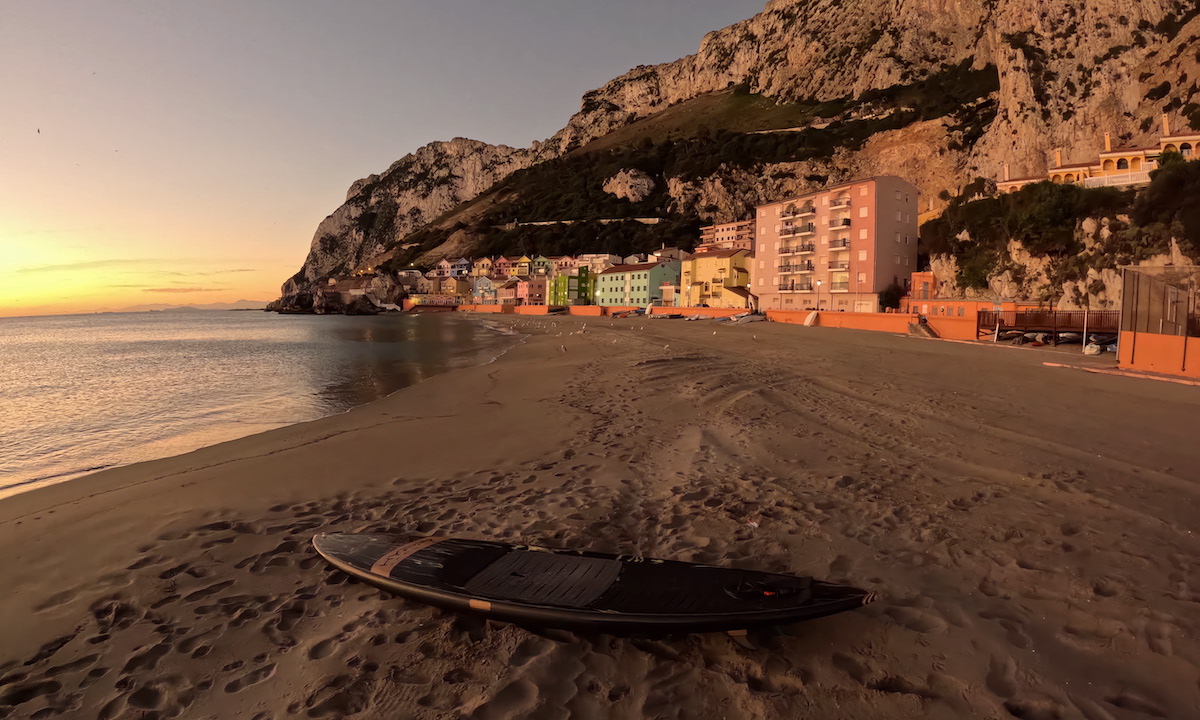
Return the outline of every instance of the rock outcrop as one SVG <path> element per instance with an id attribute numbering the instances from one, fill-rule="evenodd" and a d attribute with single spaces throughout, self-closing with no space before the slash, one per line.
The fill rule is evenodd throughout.
<path id="1" fill-rule="evenodd" d="M 991 109 L 964 107 L 958 115 L 886 131 L 825 163 L 781 163 L 752 172 L 733 170 L 698 179 L 663 178 L 677 204 L 711 219 L 729 219 L 745 211 L 746 203 L 862 174 L 895 173 L 915 182 L 923 192 L 922 211 L 938 205 L 941 190 L 953 193 L 976 176 L 999 177 L 1007 163 L 1015 176 L 1043 172 L 1058 148 L 1066 148 L 1065 162 L 1089 160 L 1109 131 L 1117 144 L 1140 144 L 1154 137 L 1160 112 L 1172 112 L 1178 123 L 1200 128 L 1200 8 L 1177 0 L 958 0 L 771 0 L 761 14 L 704 36 L 697 53 L 667 64 L 638 67 L 584 95 L 579 112 L 549 140 L 521 150 L 463 139 L 433 143 L 402 159 L 382 174 L 352 184 L 346 203 L 319 225 L 303 269 L 283 286 L 284 296 L 303 294 L 324 278 L 359 265 L 458 204 L 466 202 L 516 170 L 557 157 L 680 102 L 734 86 L 783 101 L 838 101 L 918 80 L 963 63 L 998 69 L 999 89 L 988 101 Z"/>
<path id="2" fill-rule="evenodd" d="M 637 169 L 624 169 L 604 182 L 603 191 L 616 197 L 636 203 L 648 197 L 653 191 L 655 187 L 655 180 L 647 174 Z"/>

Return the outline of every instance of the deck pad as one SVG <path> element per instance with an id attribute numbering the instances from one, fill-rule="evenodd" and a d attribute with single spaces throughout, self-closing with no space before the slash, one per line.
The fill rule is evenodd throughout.
<path id="1" fill-rule="evenodd" d="M 313 538 L 315 549 L 334 566 L 362 580 L 402 596 L 452 610 L 481 613 L 496 619 L 531 625 L 620 632 L 675 632 L 733 630 L 806 620 L 857 608 L 873 600 L 874 593 L 810 578 L 666 560 L 656 560 L 583 551 L 545 549 L 460 538 L 408 538 L 383 535 L 323 534 Z"/>

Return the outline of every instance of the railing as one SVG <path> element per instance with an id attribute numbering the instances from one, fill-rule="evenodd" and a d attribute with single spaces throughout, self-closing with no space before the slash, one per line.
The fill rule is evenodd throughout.
<path id="1" fill-rule="evenodd" d="M 836 230 L 849 229 L 852 221 L 848 218 L 834 220 L 829 222 L 829 228 Z"/>
<path id="2" fill-rule="evenodd" d="M 849 249 L 850 245 L 850 240 L 846 239 L 840 240 L 834 240 L 829 243 L 830 248 L 833 250 Z"/>
<path id="3" fill-rule="evenodd" d="M 1150 180 L 1149 172 L 1145 171 L 1138 171 L 1136 172 L 1130 172 L 1118 175 L 1112 175 L 1086 178 L 1084 181 L 1085 187 L 1089 188 L 1115 186 L 1123 186 L 1143 184 L 1148 184 Z"/>
<path id="4" fill-rule="evenodd" d="M 779 250 L 779 255 L 786 255 L 815 252 L 815 245 L 811 244 L 804 244 L 792 247 L 784 247 Z"/>
<path id="5" fill-rule="evenodd" d="M 812 262 L 803 263 L 785 263 L 778 266 L 778 271 L 787 273 L 810 272 L 815 271 L 815 266 Z"/>
<path id="6" fill-rule="evenodd" d="M 836 201 L 832 203 L 830 207 L 836 209 L 847 208 L 851 206 L 851 202 L 848 198 Z"/>
<path id="7" fill-rule="evenodd" d="M 783 218 L 794 218 L 814 214 L 816 210 L 815 207 L 810 205 L 799 208 L 792 212 L 784 212 L 782 215 Z"/>
<path id="8" fill-rule="evenodd" d="M 1120 327 L 1120 311 L 1082 311 L 1026 310 L 1000 311 L 983 309 L 978 312 L 978 326 L 981 332 L 998 329 L 1002 331 L 1009 330 L 1058 332 L 1082 332 L 1086 326 L 1087 332 L 1116 333 Z"/>
<path id="9" fill-rule="evenodd" d="M 809 283 L 780 281 L 777 285 L 777 288 L 782 291 L 794 291 L 809 292 L 813 290 L 813 285 Z"/>
<path id="10" fill-rule="evenodd" d="M 832 271 L 848 270 L 851 264 L 847 261 L 839 261 L 837 262 L 829 262 L 829 270 Z"/>
<path id="11" fill-rule="evenodd" d="M 810 223 L 806 225 L 790 227 L 784 228 L 781 232 L 781 237 L 789 237 L 815 233 L 815 225 Z"/>
<path id="12" fill-rule="evenodd" d="M 717 278 L 715 277 L 710 280 L 713 285 L 719 285 L 723 286 L 725 282 L 725 278 Z"/>
<path id="13" fill-rule="evenodd" d="M 830 284 L 830 291 L 849 291 L 849 282 L 835 282 Z"/>

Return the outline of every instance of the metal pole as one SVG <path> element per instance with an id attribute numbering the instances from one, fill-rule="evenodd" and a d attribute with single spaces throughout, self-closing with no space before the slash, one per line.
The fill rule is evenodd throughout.
<path id="1" fill-rule="evenodd" d="M 1088 339 L 1087 335 L 1089 314 L 1089 308 L 1085 308 L 1085 315 L 1083 327 L 1083 336 L 1081 345 L 1085 349 L 1088 343 Z"/>

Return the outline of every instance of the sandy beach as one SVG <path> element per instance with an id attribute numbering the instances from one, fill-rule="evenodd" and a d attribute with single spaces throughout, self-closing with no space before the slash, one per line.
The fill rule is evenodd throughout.
<path id="1" fill-rule="evenodd" d="M 727 327 L 710 322 L 494 317 L 530 335 L 494 363 L 447 373 L 345 414 L 265 433 L 168 459 L 116 469 L 0 501 L 0 717 L 9 718 L 657 718 L 994 718 L 1111 720 L 1200 717 L 1200 578 L 1190 578 L 1200 552 L 1200 388 L 1042 367 L 1051 352 L 971 346 L 875 333 L 767 324 Z M 750 636 L 744 645 L 720 634 L 640 640 L 532 631 L 446 613 L 385 595 L 328 568 L 311 550 L 310 537 L 320 530 L 451 534 L 654 556 L 808 575 L 875 590 L 882 601 L 862 610 Z"/>

